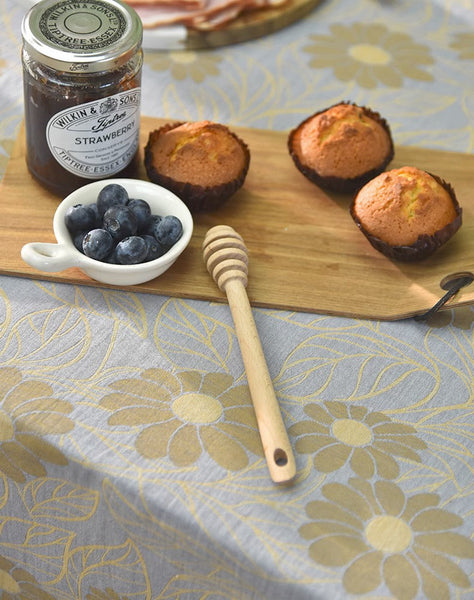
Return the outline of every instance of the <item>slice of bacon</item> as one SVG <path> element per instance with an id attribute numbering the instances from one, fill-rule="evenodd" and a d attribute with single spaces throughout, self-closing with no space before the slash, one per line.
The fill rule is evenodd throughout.
<path id="1" fill-rule="evenodd" d="M 149 0 L 145 2 L 141 0 L 128 0 L 127 4 L 132 4 L 141 19 L 145 29 L 150 29 L 162 26 L 167 26 L 180 24 L 193 29 L 205 31 L 215 30 L 225 26 L 234 20 L 244 12 L 257 9 L 270 8 L 283 5 L 290 0 L 198 0 L 205 2 L 204 6 L 192 9 L 190 5 L 182 6 L 183 0 Z M 190 2 L 195 0 L 185 0 Z"/>
<path id="2" fill-rule="evenodd" d="M 199 9 L 204 9 L 207 3 L 207 0 L 126 0 L 125 3 L 133 7 L 134 9 L 148 7 L 158 8 L 170 6 L 175 7 L 185 8 L 186 10 Z"/>

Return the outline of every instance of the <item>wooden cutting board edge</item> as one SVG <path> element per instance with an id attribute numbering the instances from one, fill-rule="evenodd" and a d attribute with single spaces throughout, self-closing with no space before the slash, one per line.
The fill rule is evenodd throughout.
<path id="1" fill-rule="evenodd" d="M 18 271 L 8 271 L 0 268 L 0 275 L 61 284 L 78 285 L 101 289 L 165 296 L 182 300 L 196 300 L 210 303 L 227 304 L 227 299 L 218 289 L 207 291 L 203 289 L 195 291 L 177 290 L 174 285 L 169 288 L 165 284 L 158 289 L 147 287 L 146 284 L 126 287 L 115 286 L 93 281 L 78 269 L 69 269 L 60 275 L 52 273 L 33 273 L 26 270 L 22 272 Z M 398 321 L 420 316 L 426 313 L 440 299 L 434 296 L 431 303 L 427 304 L 426 309 L 403 310 L 399 312 L 393 311 L 385 314 L 382 310 L 376 315 L 348 309 L 333 309 L 330 305 L 316 309 L 305 307 L 298 307 L 296 302 L 283 303 L 259 301 L 252 296 L 251 288 L 248 288 L 248 294 L 250 303 L 253 308 L 281 311 L 312 313 L 330 316 L 366 320 L 372 320 L 390 322 Z M 474 305 L 474 299 L 469 297 L 465 298 L 460 293 L 438 309 L 438 312 L 467 307 Z M 441 289 L 440 297 L 445 293 Z"/>
<path id="2" fill-rule="evenodd" d="M 217 223 L 212 215 L 197 216 L 195 230 L 191 243 L 172 269 L 153 282 L 124 288 L 128 290 L 191 299 L 225 302 L 225 298 L 212 281 L 205 270 L 200 254 L 200 246 L 207 228 Z M 374 319 L 391 321 L 410 317 L 423 313 L 439 300 L 444 293 L 442 289 L 422 290 L 423 300 L 421 306 L 405 306 L 402 298 L 400 306 L 387 310 L 382 307 L 378 310 L 370 309 L 366 311 L 360 308 L 354 310 L 349 306 L 334 301 L 330 294 L 326 297 L 320 297 L 317 303 L 313 305 L 298 301 L 297 294 L 290 296 L 274 297 L 269 301 L 262 297 L 262 290 L 254 294 L 254 285 L 250 276 L 248 291 L 251 304 L 256 307 L 319 313 L 344 317 Z M 0 273 L 10 275 L 55 282 L 76 284 L 115 289 L 124 289 L 106 285 L 93 281 L 77 269 L 69 269 L 59 274 L 41 273 L 37 272 L 22 261 L 18 254 L 12 263 L 0 266 Z M 28 185 L 36 186 L 39 194 L 45 193 L 30 177 L 25 166 L 16 179 L 11 165 L 24 165 L 24 133 L 22 129 L 17 139 L 3 180 L 0 184 L 1 198 L 8 198 L 8 188 L 22 180 Z M 463 154 L 440 151 L 434 151 L 413 147 L 403 148 L 407 156 L 417 156 L 421 153 L 435 156 L 439 163 L 449 159 L 461 173 L 466 160 L 474 158 Z M 449 301 L 444 308 L 450 308 L 468 306 L 474 302 L 474 291 L 466 288 Z M 232 128 L 244 137 L 254 134 L 279 138 L 285 132 L 272 132 L 237 127 Z M 182 279 L 187 273 L 185 262 L 191 255 L 196 274 L 190 288 L 183 288 Z M 152 128 L 170 119 L 157 119 L 143 116 L 142 137 Z M 51 218 L 58 201 L 54 196 L 51 200 Z M 49 241 L 56 241 L 51 229 L 49 235 Z M 8 223 L 0 227 L 4 232 L 9 229 Z M 375 253 L 375 260 L 387 260 Z M 24 179 L 25 173 L 31 182 Z M 26 241 L 32 241 L 38 238 L 30 238 Z M 43 235 L 42 241 L 48 241 Z"/>

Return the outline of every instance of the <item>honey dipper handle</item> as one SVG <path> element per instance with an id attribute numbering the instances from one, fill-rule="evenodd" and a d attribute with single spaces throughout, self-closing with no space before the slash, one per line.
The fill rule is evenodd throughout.
<path id="1" fill-rule="evenodd" d="M 282 417 L 262 348 L 245 287 L 239 278 L 230 279 L 225 284 L 225 290 L 233 319 L 240 347 L 264 451 L 272 480 L 278 483 L 289 482 L 295 475 L 296 469 L 294 455 Z"/>

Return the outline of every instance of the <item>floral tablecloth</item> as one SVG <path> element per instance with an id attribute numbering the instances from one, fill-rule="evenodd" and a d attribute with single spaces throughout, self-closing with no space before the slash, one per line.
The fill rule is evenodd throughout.
<path id="1" fill-rule="evenodd" d="M 473 491 L 474 307 L 442 310 L 427 322 L 407 320 L 391 323 L 262 309 L 253 310 L 270 372 L 296 457 L 297 475 L 291 486 L 275 486 L 268 476 L 234 329 L 227 305 L 1 276 L 0 281 L 0 600 L 329 599 L 344 598 L 465 599 L 473 597 Z M 249 127 L 288 130 L 312 112 L 343 99 L 370 106 L 388 119 L 397 144 L 474 153 L 474 5 L 472 0 L 357 0 L 325 0 L 302 21 L 258 40 L 212 50 L 145 52 L 142 114 L 184 120 L 208 119 Z M 0 171 L 3 175 L 23 116 L 19 29 L 28 2 L 0 1 Z"/>

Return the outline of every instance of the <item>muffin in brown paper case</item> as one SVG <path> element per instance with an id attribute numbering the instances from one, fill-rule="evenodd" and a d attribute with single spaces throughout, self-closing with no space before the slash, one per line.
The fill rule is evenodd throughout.
<path id="1" fill-rule="evenodd" d="M 351 215 L 358 227 L 375 249 L 392 259 L 409 262 L 427 258 L 448 241 L 458 230 L 462 223 L 462 211 L 455 194 L 453 187 L 438 176 L 411 166 L 406 166 L 380 174 L 365 185 L 357 194 L 350 208 Z"/>
<path id="2" fill-rule="evenodd" d="M 169 123 L 151 132 L 145 148 L 145 169 L 150 180 L 168 189 L 180 197 L 192 212 L 201 212 L 215 209 L 230 198 L 244 183 L 250 165 L 250 152 L 245 142 L 224 125 L 207 121 Z"/>
<path id="3" fill-rule="evenodd" d="M 312 182 L 323 188 L 345 193 L 357 191 L 366 183 L 384 170 L 394 156 L 394 148 L 390 128 L 386 120 L 381 117 L 379 113 L 368 108 L 348 102 L 342 102 L 320 111 L 308 117 L 289 133 L 287 145 L 289 152 L 297 168 Z"/>

